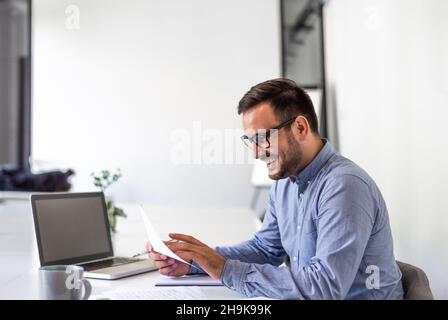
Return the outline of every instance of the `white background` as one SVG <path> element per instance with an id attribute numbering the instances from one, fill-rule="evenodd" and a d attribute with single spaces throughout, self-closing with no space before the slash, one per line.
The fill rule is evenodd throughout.
<path id="1" fill-rule="evenodd" d="M 251 85 L 280 75 L 280 48 L 278 3 L 274 0 L 217 1 L 201 0 L 188 1 L 182 0 L 98 0 L 68 1 L 40 0 L 34 2 L 34 97 L 33 158 L 40 161 L 50 161 L 75 168 L 77 176 L 74 182 L 77 191 L 91 187 L 90 171 L 121 167 L 123 178 L 112 190 L 118 200 L 160 204 L 189 205 L 248 205 L 252 192 L 250 184 L 251 165 L 173 165 L 170 160 L 170 150 L 177 142 L 169 140 L 173 130 L 184 129 L 192 133 L 194 121 L 201 121 L 202 129 L 241 129 L 241 120 L 236 111 L 238 101 Z M 80 30 L 66 29 L 66 7 L 70 4 L 77 5 L 80 11 Z M 244 148 L 242 141 L 237 141 L 236 150 Z"/>

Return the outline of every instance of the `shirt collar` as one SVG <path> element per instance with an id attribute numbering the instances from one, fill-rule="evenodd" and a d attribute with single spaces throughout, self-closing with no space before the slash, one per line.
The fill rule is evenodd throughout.
<path id="1" fill-rule="evenodd" d="M 325 163 L 335 154 L 333 147 L 327 139 L 321 139 L 324 145 L 315 158 L 297 175 L 295 179 L 291 177 L 291 181 L 299 184 L 300 185 L 304 184 L 308 184 L 316 175 L 322 168 Z"/>

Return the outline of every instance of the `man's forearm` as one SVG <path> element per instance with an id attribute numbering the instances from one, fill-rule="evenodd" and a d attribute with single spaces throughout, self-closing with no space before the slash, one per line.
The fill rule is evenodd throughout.
<path id="1" fill-rule="evenodd" d="M 296 299 L 300 300 L 311 299 L 344 299 L 347 290 L 344 286 L 342 279 L 334 278 L 327 273 L 327 268 L 322 265 L 321 262 L 316 262 L 298 271 L 294 272 L 289 268 L 285 266 L 277 267 L 267 264 L 256 264 L 246 263 L 235 260 L 228 259 L 221 275 L 221 280 L 224 285 L 249 297 L 257 297 L 261 296 L 278 299 Z"/>
<path id="2" fill-rule="evenodd" d="M 220 247 L 215 248 L 217 252 L 229 259 L 252 263 L 260 264 L 264 264 L 266 263 L 277 266 L 283 263 L 286 256 L 283 250 L 269 250 L 269 248 L 265 248 L 255 236 L 253 239 L 243 242 L 234 246 Z"/>
<path id="3" fill-rule="evenodd" d="M 272 250 L 270 252 L 257 243 L 259 241 L 255 238 L 252 239 L 233 246 L 223 247 L 216 247 L 215 249 L 218 253 L 222 255 L 228 259 L 251 263 L 262 264 L 269 264 L 277 266 L 283 263 L 285 256 L 284 251 Z M 202 268 L 198 264 L 193 261 L 188 274 L 196 274 L 205 273 Z"/>

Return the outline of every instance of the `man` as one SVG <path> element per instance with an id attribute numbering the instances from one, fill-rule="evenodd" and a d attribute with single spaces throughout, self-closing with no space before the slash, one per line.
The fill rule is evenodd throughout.
<path id="1" fill-rule="evenodd" d="M 167 242 L 168 246 L 181 257 L 192 262 L 212 277 L 221 280 L 224 285 L 250 297 L 261 296 L 283 299 L 403 299 L 403 293 L 400 271 L 394 259 L 392 237 L 386 205 L 378 188 L 369 175 L 354 163 L 334 152 L 331 143 L 319 137 L 317 117 L 309 96 L 291 80 L 276 79 L 261 83 L 251 88 L 239 102 L 238 113 L 242 115 L 245 134 L 242 139 L 253 149 L 255 157 L 266 162 L 270 178 L 276 180 L 271 188 L 268 208 L 260 231 L 250 240 L 234 246 L 212 249 L 193 237 L 180 234 L 169 234 L 176 242 Z M 149 243 L 147 249 L 162 275 L 180 276 L 196 270 L 153 251 Z"/>

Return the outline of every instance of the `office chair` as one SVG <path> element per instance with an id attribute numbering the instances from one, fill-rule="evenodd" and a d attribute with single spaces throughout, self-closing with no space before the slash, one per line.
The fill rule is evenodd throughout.
<path id="1" fill-rule="evenodd" d="M 424 271 L 421 269 L 412 265 L 398 261 L 396 261 L 402 273 L 402 281 L 404 293 L 404 300 L 434 300 L 432 292 L 430 288 L 429 281 Z"/>

